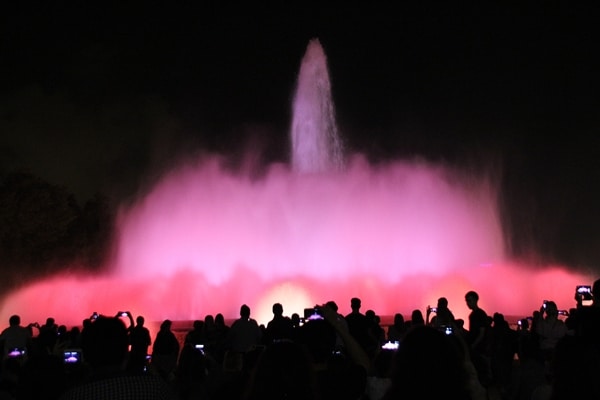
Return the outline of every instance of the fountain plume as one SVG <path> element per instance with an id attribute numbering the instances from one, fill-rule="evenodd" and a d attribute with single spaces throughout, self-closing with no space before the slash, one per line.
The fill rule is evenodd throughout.
<path id="1" fill-rule="evenodd" d="M 210 156 L 170 169 L 142 199 L 119 210 L 116 257 L 101 276 L 59 275 L 30 284 L 5 297 L 0 309 L 0 320 L 7 321 L 10 314 L 20 313 L 23 321 L 36 321 L 52 315 L 60 323 L 76 325 L 93 311 L 114 315 L 117 310 L 128 310 L 151 321 L 196 319 L 219 312 L 230 318 L 237 317 L 240 304 L 249 304 L 256 320 L 265 324 L 272 316 L 271 307 L 274 302 L 282 302 L 286 316 L 327 300 L 336 300 L 342 313 L 349 312 L 349 298 L 361 297 L 364 306 L 384 315 L 403 313 L 434 303 L 439 296 L 447 297 L 455 316 L 465 318 L 468 314 L 463 297 L 467 290 L 481 291 L 481 306 L 490 312 L 499 311 L 507 315 L 527 315 L 544 298 L 554 299 L 561 308 L 569 308 L 574 286 L 591 280 L 557 267 L 535 270 L 505 260 L 503 236 L 496 201 L 496 185 L 488 180 L 481 180 L 444 166 L 399 160 L 373 167 L 360 154 L 345 158 L 337 127 L 325 54 L 317 38 L 310 41 L 301 64 L 294 101 L 291 129 L 291 166 L 276 164 L 268 166 L 265 175 L 255 180 L 222 166 L 219 156 Z"/>
<path id="2" fill-rule="evenodd" d="M 344 164 L 343 146 L 338 131 L 332 95 L 326 56 L 319 40 L 313 38 L 309 43 L 301 63 L 293 105 L 293 116 L 291 128 L 292 156 L 292 167 L 295 171 L 305 173 L 341 170 Z"/>

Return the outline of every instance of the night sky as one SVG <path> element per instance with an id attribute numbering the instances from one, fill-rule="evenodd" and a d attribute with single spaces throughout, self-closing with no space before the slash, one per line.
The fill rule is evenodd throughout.
<path id="1" fill-rule="evenodd" d="M 600 191 L 598 71 L 597 10 L 572 2 L 556 5 L 539 1 L 511 6 L 474 3 L 461 6 L 421 2 L 417 5 L 374 6 L 352 1 L 345 9 L 307 1 L 293 6 L 223 6 L 216 2 L 106 2 L 25 1 L 1 6 L 0 18 L 0 173 L 27 170 L 54 184 L 66 186 L 82 202 L 99 192 L 120 200 L 130 199 L 160 172 L 180 158 L 204 151 L 219 153 L 240 161 L 250 149 L 265 163 L 288 160 L 288 133 L 295 80 L 308 40 L 318 36 L 327 54 L 338 121 L 348 152 L 362 152 L 374 163 L 400 158 L 421 158 L 466 169 L 490 169 L 497 176 L 501 195 L 500 203 L 513 252 L 519 257 L 537 257 L 586 269 L 600 266 Z"/>

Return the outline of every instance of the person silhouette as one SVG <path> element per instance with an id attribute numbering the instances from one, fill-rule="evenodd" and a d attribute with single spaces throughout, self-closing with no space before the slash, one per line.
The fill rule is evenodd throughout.
<path id="1" fill-rule="evenodd" d="M 86 362 L 91 367 L 90 377 L 68 389 L 61 395 L 60 400 L 115 399 L 149 399 L 176 400 L 177 396 L 166 382 L 154 374 L 130 374 L 125 370 L 128 353 L 129 340 L 127 328 L 122 320 L 117 317 L 98 316 L 86 329 L 88 335 L 83 348 L 83 356 Z"/>
<path id="2" fill-rule="evenodd" d="M 9 326 L 0 333 L 0 343 L 3 347 L 3 359 L 5 360 L 9 358 L 9 356 L 13 355 L 13 352 L 16 348 L 20 353 L 19 358 L 23 359 L 26 357 L 32 346 L 32 341 L 33 335 L 31 325 L 27 327 L 21 326 L 21 318 L 17 313 L 9 317 Z"/>
<path id="3" fill-rule="evenodd" d="M 149 329 L 144 326 L 145 322 L 145 318 L 139 314 L 136 319 L 136 325 L 129 329 L 129 336 L 130 350 L 128 363 L 128 367 L 131 371 L 140 373 L 144 371 L 148 363 L 147 360 L 148 350 L 152 343 L 152 341 Z"/>
<path id="4" fill-rule="evenodd" d="M 599 346 L 600 344 L 600 278 L 593 282 L 591 289 L 592 304 L 583 306 L 583 295 L 577 291 L 575 295 L 576 304 L 577 306 L 572 311 L 567 319 L 567 322 L 574 332 L 575 336 L 584 336 L 597 339 Z"/>
<path id="5" fill-rule="evenodd" d="M 369 324 L 366 316 L 362 313 L 360 311 L 362 303 L 360 298 L 354 297 L 350 301 L 351 312 L 345 316 L 345 319 L 350 333 L 367 353 L 370 349 Z"/>
<path id="6" fill-rule="evenodd" d="M 539 347 L 543 357 L 546 361 L 550 361 L 556 345 L 559 339 L 566 335 L 568 330 L 565 322 L 558 318 L 558 307 L 554 301 L 544 301 L 543 305 L 541 306 L 539 315 L 536 320 L 535 329 L 539 343 Z"/>
<path id="7" fill-rule="evenodd" d="M 402 398 L 406 397 L 407 385 L 420 392 L 417 398 L 432 399 L 448 398 L 465 399 L 474 399 L 475 397 L 469 388 L 469 376 L 464 363 L 464 357 L 457 343 L 450 337 L 434 327 L 423 325 L 412 326 L 405 336 L 392 361 L 391 380 L 391 386 L 382 398 L 386 400 Z"/>
<path id="8" fill-rule="evenodd" d="M 316 370 L 311 366 L 311 360 L 304 346 L 296 342 L 285 340 L 277 340 L 268 344 L 257 362 L 252 374 L 246 384 L 241 399 L 248 400 L 289 399 L 316 400 L 322 398 L 320 395 Z"/>
<path id="9" fill-rule="evenodd" d="M 488 342 L 488 331 L 490 327 L 490 319 L 485 311 L 479 307 L 479 294 L 472 290 L 465 293 L 465 300 L 467 307 L 471 310 L 468 317 L 469 325 L 467 337 L 467 342 L 468 343 L 472 361 L 478 373 L 481 383 L 485 386 L 490 384 L 491 378 L 491 372 Z"/>
<path id="10" fill-rule="evenodd" d="M 184 340 L 184 344 L 190 344 L 193 346 L 199 344 L 205 344 L 206 340 L 205 341 L 204 328 L 204 321 L 200 320 L 194 320 L 193 325 L 191 330 L 186 333 Z"/>
<path id="11" fill-rule="evenodd" d="M 426 324 L 426 322 L 422 312 L 420 309 L 413 309 L 411 313 L 411 318 L 408 322 L 407 320 L 407 325 L 411 328 L 415 326 L 421 326 Z"/>
<path id="12" fill-rule="evenodd" d="M 275 303 L 272 305 L 273 319 L 267 323 L 263 342 L 267 345 L 275 341 L 285 339 L 291 339 L 293 331 L 292 332 L 293 327 L 291 319 L 288 317 L 283 315 L 283 307 L 281 303 Z"/>
<path id="13" fill-rule="evenodd" d="M 172 320 L 166 319 L 161 323 L 160 328 L 156 335 L 153 346 L 151 364 L 156 372 L 164 379 L 168 382 L 173 382 L 178 360 L 180 348 L 179 342 L 171 329 L 172 325 Z"/>
<path id="14" fill-rule="evenodd" d="M 225 351 L 227 344 L 228 333 L 230 328 L 228 325 L 226 325 L 224 317 L 222 313 L 217 313 L 214 318 L 215 340 L 213 345 L 211 346 L 210 351 L 212 357 L 218 365 L 222 365 Z"/>
<path id="15" fill-rule="evenodd" d="M 345 332 L 349 332 L 348 324 L 344 316 L 338 312 L 339 309 L 336 302 L 331 300 L 326 303 L 326 306 L 330 308 L 335 314 L 337 323 Z M 335 348 L 339 351 L 345 352 L 345 346 L 344 341 L 341 335 L 336 332 L 336 343 Z"/>
<path id="16" fill-rule="evenodd" d="M 430 319 L 430 314 L 434 311 L 428 306 L 426 312 L 427 318 L 426 323 L 436 328 L 440 329 L 449 326 L 454 328 L 455 322 L 455 318 L 452 312 L 448 307 L 448 300 L 444 297 L 440 297 L 437 301 L 437 305 L 435 311 L 435 315 Z"/>
<path id="17" fill-rule="evenodd" d="M 47 317 L 45 324 L 41 325 L 39 329 L 39 333 L 37 337 L 37 340 L 40 350 L 48 354 L 53 352 L 56 343 L 58 339 L 58 326 L 55 321 L 54 317 Z"/>
<path id="18" fill-rule="evenodd" d="M 260 344 L 262 337 L 262 333 L 256 321 L 249 316 L 251 312 L 250 307 L 244 304 L 240 308 L 240 318 L 236 319 L 230 327 L 228 341 L 230 350 L 239 353 L 246 353 L 252 350 L 256 345 Z"/>
<path id="19" fill-rule="evenodd" d="M 387 340 L 394 342 L 400 342 L 406 333 L 407 327 L 404 317 L 401 313 L 395 313 L 394 315 L 393 324 L 388 328 L 387 335 Z"/>

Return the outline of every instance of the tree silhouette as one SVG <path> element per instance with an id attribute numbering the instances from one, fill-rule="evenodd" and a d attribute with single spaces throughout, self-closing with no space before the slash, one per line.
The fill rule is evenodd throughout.
<path id="1" fill-rule="evenodd" d="M 0 267 L 3 271 L 3 287 L 21 283 L 20 280 L 53 273 L 62 268 L 84 268 L 94 270 L 100 266 L 109 244 L 113 220 L 108 200 L 99 194 L 87 202 L 83 208 L 78 205 L 74 196 L 63 187 L 51 184 L 32 174 L 25 172 L 13 172 L 2 177 L 0 184 Z"/>

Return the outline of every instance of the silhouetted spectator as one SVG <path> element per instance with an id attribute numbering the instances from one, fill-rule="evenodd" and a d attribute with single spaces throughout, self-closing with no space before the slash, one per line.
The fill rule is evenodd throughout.
<path id="1" fill-rule="evenodd" d="M 127 359 L 129 339 L 127 329 L 123 321 L 115 317 L 99 316 L 90 326 L 86 327 L 88 338 L 83 349 L 84 357 L 91 368 L 91 374 L 90 379 L 68 390 L 61 396 L 61 400 L 116 399 L 156 399 L 175 400 L 176 396 L 167 384 L 160 378 L 151 374 L 141 375 L 142 374 L 131 375 L 126 372 L 124 367 Z"/>
<path id="2" fill-rule="evenodd" d="M 469 315 L 469 325 L 467 338 L 467 342 L 469 346 L 472 361 L 478 373 L 480 381 L 485 385 L 489 385 L 492 379 L 491 372 L 490 360 L 488 342 L 488 331 L 490 327 L 490 319 L 485 311 L 478 306 L 479 297 L 478 293 L 474 291 L 468 291 L 465 296 L 465 301 L 467 306 L 471 311 Z"/>
<path id="3" fill-rule="evenodd" d="M 82 347 L 81 340 L 81 328 L 78 326 L 72 326 L 68 333 L 70 345 L 71 348 L 80 348 Z"/>
<path id="4" fill-rule="evenodd" d="M 269 343 L 258 360 L 243 395 L 242 400 L 271 400 L 282 399 L 313 400 L 320 399 L 316 375 L 309 358 L 304 349 L 300 344 L 290 341 L 277 341 Z"/>
<path id="5" fill-rule="evenodd" d="M 366 352 L 350 332 L 345 329 L 345 325 L 339 320 L 336 312 L 325 304 L 320 306 L 323 319 L 308 320 L 301 328 L 301 341 L 307 348 L 313 362 L 313 368 L 317 370 L 320 390 L 322 398 L 351 399 L 356 399 L 363 395 L 366 389 L 367 371 L 370 367 L 370 361 Z M 341 354 L 335 350 L 336 340 L 336 333 L 340 335 L 344 343 L 345 354 Z"/>
<path id="6" fill-rule="evenodd" d="M 208 397 L 206 383 L 209 365 L 204 349 L 196 346 L 206 346 L 204 345 L 196 345 L 186 342 L 183 346 L 177 367 L 175 384 L 180 400 L 204 398 Z"/>
<path id="7" fill-rule="evenodd" d="M 395 356 L 391 377 L 393 383 L 383 399 L 396 399 L 405 398 L 408 391 L 412 389 L 416 398 L 438 400 L 444 398 L 471 399 L 475 397 L 469 390 L 469 376 L 464 364 L 464 356 L 455 341 L 437 329 L 429 326 L 422 325 L 412 327 L 407 333 Z"/>
<path id="8" fill-rule="evenodd" d="M 385 330 L 381 327 L 380 322 L 380 317 L 372 310 L 368 310 L 364 313 L 367 320 L 368 326 L 369 341 L 367 351 L 368 357 L 374 358 L 377 353 L 380 349 L 380 346 L 384 343 L 386 339 L 386 335 Z"/>
<path id="9" fill-rule="evenodd" d="M 407 329 L 407 326 L 405 322 L 404 317 L 401 313 L 395 313 L 394 316 L 393 323 L 388 328 L 387 336 L 387 340 L 392 341 L 396 341 L 400 342 L 406 333 Z"/>
<path id="10" fill-rule="evenodd" d="M 395 350 L 382 350 L 377 353 L 373 360 L 371 369 L 367 377 L 366 394 L 368 400 L 381 400 L 391 386 L 392 381 L 391 379 L 393 363 L 393 359 L 395 355 Z"/>
<path id="11" fill-rule="evenodd" d="M 228 333 L 230 328 L 225 323 L 224 317 L 221 313 L 217 313 L 214 320 L 215 324 L 214 326 L 215 340 L 210 350 L 210 354 L 212 358 L 218 365 L 222 365 L 226 347 L 227 343 Z"/>
<path id="12" fill-rule="evenodd" d="M 339 309 L 335 301 L 331 300 L 326 303 L 325 305 L 335 312 L 337 321 L 341 329 L 345 329 L 346 332 L 349 332 L 348 324 L 344 316 L 338 312 Z M 336 342 L 335 346 L 336 350 L 344 352 L 345 350 L 344 341 L 339 333 L 336 332 Z"/>
<path id="13" fill-rule="evenodd" d="M 215 323 L 215 319 L 212 314 L 207 314 L 204 319 L 204 324 L 203 328 L 205 349 L 208 351 L 212 352 L 212 349 L 219 338 L 219 332 Z"/>
<path id="14" fill-rule="evenodd" d="M 417 326 L 422 326 L 426 324 L 425 320 L 422 313 L 420 309 L 414 309 L 411 313 L 411 319 L 407 321 L 407 324 L 409 328 L 411 328 Z"/>
<path id="15" fill-rule="evenodd" d="M 40 349 L 47 354 L 52 353 L 55 345 L 58 338 L 58 326 L 55 322 L 55 319 L 49 316 L 46 320 L 45 324 L 41 325 L 39 329 L 39 334 L 37 337 L 37 339 Z"/>
<path id="16" fill-rule="evenodd" d="M 22 367 L 20 371 L 15 398 L 19 400 L 23 399 L 56 400 L 69 388 L 72 380 L 67 377 L 62 355 L 56 354 L 51 354 L 40 353 L 32 355 Z M 0 399 L 5 399 L 1 395 Z"/>
<path id="17" fill-rule="evenodd" d="M 350 305 L 351 307 L 351 312 L 345 316 L 348 327 L 350 333 L 366 352 L 368 352 L 370 346 L 369 327 L 368 321 L 366 317 L 360 310 L 362 304 L 360 299 L 356 297 L 351 299 Z"/>
<path id="18" fill-rule="evenodd" d="M 508 392 L 512 373 L 512 369 L 514 358 L 517 348 L 517 332 L 511 329 L 503 314 L 495 312 L 493 316 L 493 324 L 489 331 L 490 336 L 489 340 L 490 344 L 490 356 L 492 376 L 496 387 L 503 395 Z"/>
<path id="19" fill-rule="evenodd" d="M 263 342 L 267 345 L 275 341 L 283 339 L 292 339 L 292 330 L 293 328 L 291 319 L 288 317 L 283 315 L 283 306 L 279 303 L 272 304 L 273 319 L 267 323 Z"/>
<path id="20" fill-rule="evenodd" d="M 544 398 L 554 400 L 589 399 L 600 399 L 600 355 L 600 350 L 597 340 L 589 336 L 576 336 L 564 335 L 558 342 L 555 347 L 552 363 L 552 372 L 550 386 L 540 385 L 533 394 L 532 399 Z"/>
<path id="21" fill-rule="evenodd" d="M 12 352 L 16 349 L 19 351 L 25 351 L 25 353 L 21 359 L 25 358 L 30 350 L 33 336 L 31 326 L 25 327 L 21 326 L 21 319 L 19 315 L 15 314 L 9 318 L 9 326 L 0 333 L 0 343 L 2 344 L 4 360 L 6 360 Z"/>
<path id="22" fill-rule="evenodd" d="M 184 344 L 189 344 L 193 345 L 200 344 L 205 344 L 206 342 L 204 330 L 204 321 L 200 320 L 194 320 L 193 323 L 192 329 L 186 333 L 184 340 Z"/>
<path id="23" fill-rule="evenodd" d="M 164 379 L 168 382 L 172 382 L 175 378 L 174 374 L 176 369 L 179 355 L 180 346 L 175 334 L 171 331 L 172 321 L 167 319 L 161 323 L 159 331 L 156 335 L 153 346 L 151 364 L 154 370 Z"/>
<path id="24" fill-rule="evenodd" d="M 448 307 L 448 301 L 446 297 L 441 297 L 437 299 L 437 304 L 435 308 L 435 314 L 430 321 L 430 316 L 433 311 L 431 307 L 428 307 L 426 311 L 426 322 L 427 324 L 439 329 L 442 329 L 448 326 L 454 327 L 454 323 L 455 319 L 453 313 Z"/>
<path id="25" fill-rule="evenodd" d="M 520 400 L 531 400 L 533 392 L 540 386 L 549 384 L 546 374 L 546 368 L 539 354 L 539 347 L 536 339 L 534 339 L 526 330 L 519 331 L 518 362 L 513 366 L 510 383 L 509 391 L 506 397 L 509 399 Z"/>
<path id="26" fill-rule="evenodd" d="M 542 355 L 545 361 L 550 361 L 554 351 L 554 348 L 559 339 L 566 335 L 568 330 L 566 324 L 558 318 L 558 309 L 556 303 L 553 301 L 547 301 L 541 306 L 539 315 L 535 321 L 535 329 L 539 342 L 539 347 Z"/>
<path id="27" fill-rule="evenodd" d="M 598 339 L 597 340 L 600 347 L 600 279 L 598 279 L 593 282 L 591 290 L 592 294 L 592 304 L 588 306 L 583 306 L 582 295 L 576 293 L 575 298 L 578 306 L 572 310 L 566 321 L 570 329 L 572 329 L 577 336 L 587 336 Z"/>
<path id="28" fill-rule="evenodd" d="M 290 318 L 291 318 L 292 324 L 294 328 L 296 328 L 300 327 L 301 323 L 301 319 L 299 314 L 297 313 L 293 313 Z"/>
<path id="29" fill-rule="evenodd" d="M 136 319 L 136 325 L 129 329 L 129 337 L 130 349 L 128 365 L 129 370 L 133 372 L 142 373 L 147 366 L 148 362 L 147 358 L 149 349 L 152 343 L 151 335 L 149 329 L 144 326 L 145 322 L 145 318 L 139 314 Z"/>
<path id="30" fill-rule="evenodd" d="M 228 345 L 231 351 L 239 353 L 246 353 L 253 349 L 256 345 L 260 344 L 262 337 L 262 333 L 256 321 L 250 317 L 250 308 L 245 304 L 240 307 L 240 317 L 234 321 L 229 330 Z"/>

